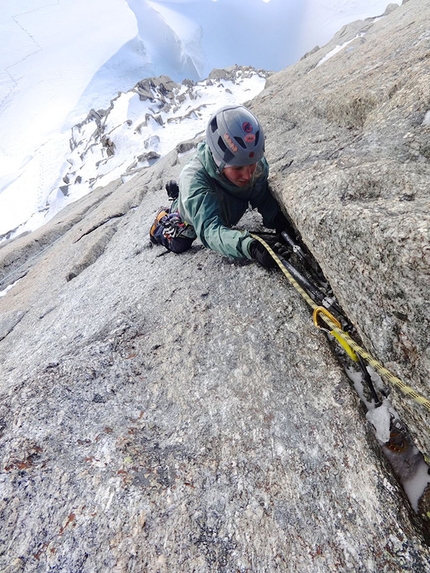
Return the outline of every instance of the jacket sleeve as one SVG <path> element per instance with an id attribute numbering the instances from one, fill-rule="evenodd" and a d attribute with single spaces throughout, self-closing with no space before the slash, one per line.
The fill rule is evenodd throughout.
<path id="1" fill-rule="evenodd" d="M 197 235 L 205 247 L 209 248 L 227 256 L 235 258 L 252 258 L 249 249 L 253 240 L 247 231 L 243 231 L 233 230 L 223 224 L 221 217 L 221 207 L 216 192 L 209 188 L 204 184 L 195 182 L 191 191 L 184 197 L 180 203 L 180 212 L 186 221 L 192 224 Z"/>

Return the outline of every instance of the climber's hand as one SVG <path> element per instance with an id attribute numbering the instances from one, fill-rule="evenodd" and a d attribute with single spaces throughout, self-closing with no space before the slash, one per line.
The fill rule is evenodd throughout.
<path id="1" fill-rule="evenodd" d="M 277 265 L 274 260 L 263 244 L 255 240 L 251 244 L 250 249 L 250 253 L 253 259 L 254 259 L 265 268 L 273 268 Z"/>

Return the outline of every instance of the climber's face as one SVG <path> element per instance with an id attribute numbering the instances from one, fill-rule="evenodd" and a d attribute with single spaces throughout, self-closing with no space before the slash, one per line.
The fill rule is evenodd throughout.
<path id="1" fill-rule="evenodd" d="M 256 168 L 256 163 L 251 165 L 243 166 L 233 166 L 225 167 L 223 171 L 224 176 L 233 184 L 239 187 L 244 187 L 248 186 L 251 180 Z"/>

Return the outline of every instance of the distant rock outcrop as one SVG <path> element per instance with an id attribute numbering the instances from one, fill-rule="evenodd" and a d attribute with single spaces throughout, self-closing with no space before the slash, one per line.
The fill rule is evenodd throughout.
<path id="1" fill-rule="evenodd" d="M 196 245 L 180 256 L 149 245 L 148 230 L 158 206 L 166 204 L 165 181 L 178 176 L 192 145 L 190 141 L 124 182 L 120 179 L 68 206 L 43 228 L 0 246 L 2 293 L 0 300 L 0 570 L 4 572 L 283 572 L 428 572 L 429 564 L 427 496 L 414 511 L 385 458 L 350 383 L 322 333 L 314 328 L 307 305 L 278 272 L 266 271 L 255 264 L 234 262 Z M 398 376 L 429 398 L 429 264 L 429 93 L 430 6 L 411 0 L 378 21 L 358 23 L 292 67 L 269 78 L 265 91 L 250 104 L 264 126 L 273 186 L 369 350 Z M 394 389 L 389 396 L 423 453 L 430 452 L 428 414 Z M 251 212 L 246 226 L 258 224 Z"/>
<path id="2" fill-rule="evenodd" d="M 101 185 L 105 185 L 114 178 L 121 177 L 124 181 L 143 168 L 149 167 L 162 155 L 166 154 L 163 128 L 172 124 L 183 124 L 186 119 L 202 119 L 202 110 L 206 113 L 217 105 L 216 101 L 226 93 L 233 93 L 229 88 L 247 83 L 247 91 L 254 95 L 263 89 L 265 79 L 270 76 L 270 72 L 245 66 L 233 66 L 229 68 L 213 70 L 209 78 L 198 83 L 188 80 L 178 83 L 163 75 L 142 80 L 127 92 L 117 94 L 111 101 L 108 109 L 96 110 L 92 109 L 84 120 L 72 128 L 70 142 L 71 153 L 67 159 L 68 165 L 63 176 L 64 185 L 59 188 L 65 196 L 72 191 L 80 195 Z M 258 78 L 251 90 L 248 82 L 250 78 Z M 203 133 L 208 116 L 200 129 Z M 142 154 L 142 139 L 146 152 Z M 195 130 L 190 136 L 194 138 L 197 134 Z M 52 194 L 56 199 L 57 189 Z M 210 88 L 213 96 L 208 97 Z M 169 141 L 169 151 L 173 144 Z M 111 173 L 115 173 L 113 177 L 107 177 Z"/>

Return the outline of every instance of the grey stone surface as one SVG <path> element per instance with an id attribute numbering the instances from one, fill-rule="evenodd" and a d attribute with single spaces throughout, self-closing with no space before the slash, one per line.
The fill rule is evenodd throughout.
<path id="1" fill-rule="evenodd" d="M 236 263 L 195 244 L 192 250 L 179 256 L 149 245 L 147 233 L 158 207 L 166 204 L 164 182 L 177 176 L 188 156 L 174 152 L 122 185 L 117 181 L 71 205 L 40 230 L 0 246 L 0 268 L 6 285 L 22 277 L 0 301 L 4 338 L 0 342 L 0 570 L 6 572 L 333 572 L 428 572 L 430 555 L 419 523 L 366 422 L 355 393 L 322 334 L 313 327 L 308 307 L 278 272 L 265 270 L 252 263 Z M 339 54 L 315 69 L 330 45 L 270 80 L 268 88 L 252 105 L 266 126 L 268 156 L 273 168 L 273 185 L 332 283 L 341 302 L 376 355 L 422 388 L 427 361 L 422 337 L 428 315 L 420 318 L 421 298 L 429 294 L 425 266 L 419 264 L 421 228 L 428 220 L 426 186 L 428 162 L 415 155 L 425 141 L 422 122 L 429 107 L 427 61 L 418 41 L 430 27 L 428 9 L 412 0 L 369 28 L 364 43 L 358 42 L 349 56 Z M 410 363 L 400 359 L 399 342 L 410 337 L 417 346 L 417 358 Z M 416 417 L 416 439 L 425 444 L 425 419 Z M 385 96 L 390 73 L 399 79 L 397 92 Z M 410 328 L 402 338 L 393 323 Z M 354 101 L 354 81 L 363 99 Z M 407 322 L 396 317 L 394 311 L 412 318 Z M 414 201 L 399 198 L 413 193 Z M 402 136 L 410 132 L 412 145 Z"/>
<path id="2" fill-rule="evenodd" d="M 269 79 L 267 88 L 254 103 L 268 134 L 268 157 L 273 167 L 274 179 L 273 185 L 309 247 L 320 263 L 346 312 L 357 328 L 369 351 L 397 376 L 430 399 L 430 311 L 430 249 L 429 234 L 430 127 L 425 119 L 430 109 L 430 4 L 411 0 L 377 22 L 356 22 L 340 31 L 329 45 Z M 430 452 L 429 414 L 394 390 L 392 398 L 424 452 Z M 348 41 L 352 42 L 319 66 L 324 56 L 337 45 L 344 45 Z"/>

